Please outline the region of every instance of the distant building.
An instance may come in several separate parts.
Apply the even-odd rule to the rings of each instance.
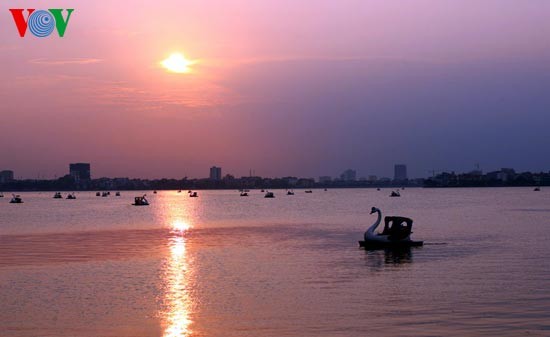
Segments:
[[[69,165],[70,175],[76,182],[81,181],[90,180],[91,178],[91,171],[90,164],[88,163],[73,163]]]
[[[285,177],[281,178],[285,183],[287,185],[292,186],[296,186],[298,182],[299,179],[297,177],[293,177],[289,176],[290,177]]]
[[[320,176],[318,180],[320,184],[321,183],[322,184],[326,183],[330,183],[332,181],[332,177],[328,176]]]
[[[340,175],[340,179],[343,181],[356,181],[356,171],[351,169],[349,169],[345,171]]]
[[[506,182],[509,180],[514,178],[516,174],[515,170],[510,168],[502,168],[500,172],[499,172],[497,176],[498,180],[502,180],[502,181]]]
[[[218,181],[221,180],[222,176],[222,171],[221,167],[218,167],[214,166],[210,168],[210,180]]]
[[[369,175],[367,180],[370,182],[376,182],[378,179],[376,175]]]
[[[4,171],[0,171],[0,183],[6,183],[10,182],[14,180],[14,172],[11,170],[2,170]]]
[[[408,179],[407,174],[407,166],[403,164],[396,164],[394,167],[394,180],[397,181],[405,181]]]

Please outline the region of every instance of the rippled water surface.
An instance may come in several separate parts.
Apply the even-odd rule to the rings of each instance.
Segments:
[[[135,207],[130,205],[139,192],[122,192],[122,197],[97,198],[93,192],[79,192],[76,200],[52,199],[53,193],[22,193],[24,204],[9,204],[7,196],[0,201],[0,336],[521,336],[550,336],[550,261],[547,255],[550,244],[550,188],[536,193],[529,188],[502,188],[498,189],[408,189],[401,192],[402,198],[388,198],[389,190],[316,190],[310,195],[297,190],[295,196],[286,196],[283,191],[275,191],[276,199],[264,199],[260,191],[251,191],[250,197],[240,197],[237,191],[199,191],[199,198],[189,198],[185,192],[165,191],[149,196],[151,207]],[[368,215],[371,206],[382,208],[383,214],[408,216],[414,219],[413,238],[425,241],[426,246],[404,251],[366,251],[358,248],[357,241],[376,217]]]

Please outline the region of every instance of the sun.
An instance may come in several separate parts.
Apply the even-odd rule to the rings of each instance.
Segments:
[[[166,69],[171,72],[178,73],[187,73],[191,72],[190,66],[196,62],[189,60],[185,58],[183,54],[179,53],[172,53],[169,57],[159,63]]]

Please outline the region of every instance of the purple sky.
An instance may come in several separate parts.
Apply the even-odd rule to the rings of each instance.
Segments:
[[[477,162],[485,171],[507,166],[522,170],[550,170],[550,118],[550,0],[427,0],[393,1],[346,0],[333,1],[258,0],[52,1],[13,0],[0,3],[0,169],[14,169],[17,177],[60,176],[67,173],[69,162],[92,162],[92,176],[169,177],[206,177],[211,165],[223,166],[224,174],[247,175],[250,168],[262,176],[295,175],[309,177],[340,174],[344,169],[355,168],[359,175],[391,176],[394,163],[407,163],[410,177],[428,176],[428,170],[471,170]],[[8,8],[75,8],[64,37],[20,38]],[[189,74],[169,73],[158,64],[174,51],[196,61]]]

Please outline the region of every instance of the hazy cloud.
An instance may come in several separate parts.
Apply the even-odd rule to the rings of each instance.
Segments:
[[[68,59],[33,59],[28,62],[32,64],[57,66],[62,65],[83,65],[94,64],[99,63],[104,61],[102,59],[94,58],[72,58]]]

